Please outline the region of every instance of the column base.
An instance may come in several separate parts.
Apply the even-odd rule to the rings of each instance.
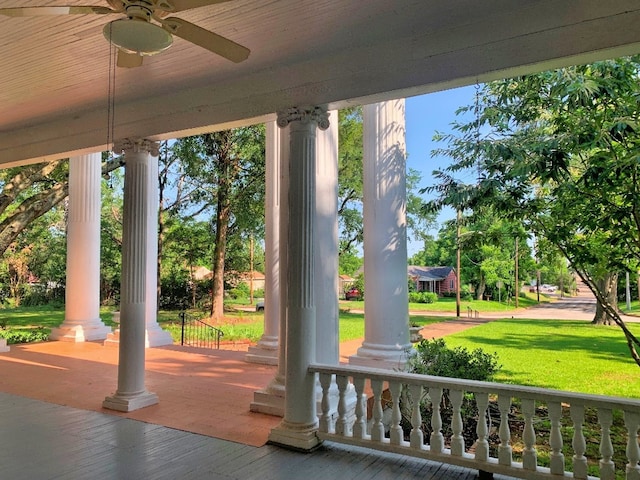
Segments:
[[[7,340],[3,338],[0,338],[0,353],[9,352],[11,347],[7,346]]]
[[[154,393],[146,391],[135,395],[120,395],[117,393],[111,396],[106,397],[103,403],[103,407],[109,409],[124,412],[129,412],[157,404],[159,403],[158,396]]]
[[[78,343],[79,342],[105,340],[112,331],[111,327],[104,325],[100,319],[96,319],[87,324],[65,324],[64,322],[58,328],[53,328],[49,337],[50,340],[74,342]]]
[[[255,346],[249,346],[247,355],[245,357],[245,362],[270,365],[278,365],[279,356],[278,337],[269,337],[264,335]]]
[[[147,326],[145,338],[145,347],[148,348],[171,345],[174,343],[171,334],[167,331],[163,330],[157,323],[151,327]]]
[[[285,387],[278,377],[275,377],[265,389],[254,392],[254,399],[250,406],[250,411],[260,413],[281,417],[284,417],[285,393]]]
[[[149,348],[168,345],[173,345],[173,340],[169,332],[165,331],[158,327],[159,328],[145,331],[145,348]],[[108,334],[108,335],[103,344],[105,346],[119,347],[120,341],[120,330],[119,328]]]
[[[356,354],[349,357],[349,364],[351,365],[394,370],[406,371],[410,358],[416,353],[411,343],[401,346],[389,346],[364,343],[358,350]]]
[[[293,424],[284,420],[278,426],[271,430],[267,443],[303,452],[310,452],[316,449],[321,445],[322,441],[317,434],[318,426],[317,422],[309,425],[303,424]]]

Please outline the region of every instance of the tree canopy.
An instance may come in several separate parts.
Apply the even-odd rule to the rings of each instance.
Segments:
[[[602,308],[624,332],[633,358],[640,366],[640,357],[636,351],[639,342],[626,327],[597,280],[608,273],[636,269],[640,258],[640,197],[638,193],[639,146],[640,142],[638,100],[640,93],[638,78],[640,57],[626,57],[489,83],[480,88],[475,104],[461,108],[460,113],[473,112],[473,120],[456,124],[452,134],[436,137],[446,145],[434,153],[447,155],[454,161],[450,166],[434,173],[438,179],[436,207],[446,204],[472,210],[489,205],[502,216],[521,220],[528,230],[547,240],[563,253],[595,295]],[[470,170],[478,171],[477,183],[460,182],[455,176]]]

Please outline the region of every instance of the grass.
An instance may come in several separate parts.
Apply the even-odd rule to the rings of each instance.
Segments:
[[[65,313],[64,309],[64,305],[54,306],[23,307],[4,309],[0,309],[0,326],[5,326],[17,329],[45,328],[50,329],[59,326],[64,320]],[[110,326],[115,325],[112,321],[112,308],[105,307],[100,309],[100,316],[104,323]]]
[[[497,352],[502,367],[493,380],[499,382],[517,384],[586,393],[636,398],[640,398],[640,369],[631,358],[623,335],[620,329],[614,326],[595,326],[585,321],[506,319],[491,322],[447,337],[446,343],[452,347],[463,346],[470,349],[481,348],[490,353]],[[640,335],[640,324],[628,324],[629,328],[635,335]]]
[[[505,301],[500,302],[492,300],[488,301],[482,300],[461,300],[461,312],[464,316],[469,308],[481,312],[508,312],[516,310],[514,301],[507,302]],[[456,310],[456,299],[453,297],[441,297],[437,302],[429,304],[421,303],[409,303],[409,310],[415,312],[427,312],[450,313],[455,314]],[[527,293],[525,297],[520,297],[519,302],[519,308],[526,308],[537,304],[537,299],[535,295]],[[340,307],[344,309],[357,310],[363,310],[365,301],[340,301]],[[552,301],[551,297],[541,294],[541,303],[546,303]]]
[[[519,384],[588,393],[640,398],[640,369],[630,357],[623,335],[617,326],[594,326],[584,321],[505,319],[488,323],[447,337],[447,344],[454,346],[460,345],[469,348],[481,348],[489,352],[497,352],[502,367],[495,380],[499,382]],[[0,309],[0,325],[5,324],[13,329],[32,329],[41,327],[48,329],[58,326],[64,319],[64,307],[22,307],[17,309]],[[224,333],[224,340],[257,340],[262,336],[264,317],[262,313],[235,311],[221,327]],[[364,318],[362,314],[340,310],[340,342],[364,338]],[[161,311],[157,318],[163,328],[174,329],[169,325],[179,323],[178,311]],[[431,317],[427,315],[411,316],[411,322],[423,325],[447,320],[447,317]],[[101,309],[100,315],[106,325],[112,325],[110,308]],[[640,335],[640,325],[631,323],[629,327],[636,335]]]
[[[224,334],[223,341],[234,341],[249,340],[254,342],[260,339],[264,331],[264,313],[250,313],[238,311],[236,316],[227,316],[224,323],[216,326],[222,330]],[[343,342],[364,337],[364,315],[360,313],[352,313],[341,310],[339,317],[339,341]],[[177,312],[171,312],[174,316],[159,315],[159,322],[163,328],[169,330],[176,341],[180,339],[180,331],[177,319]],[[431,317],[420,315],[411,317],[411,322],[421,325],[426,325],[446,320],[446,317]],[[206,314],[200,314],[204,318]]]

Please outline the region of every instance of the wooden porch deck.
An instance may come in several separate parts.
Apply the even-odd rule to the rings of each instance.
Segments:
[[[102,409],[102,400],[115,390],[117,379],[117,349],[94,343],[45,342],[11,347],[11,351],[0,356],[0,478],[34,480],[65,479],[298,479],[331,478],[368,480],[452,479],[469,480],[477,477],[476,471],[390,454],[327,443],[313,454],[302,454],[265,444],[268,433],[281,419],[248,411],[255,391],[266,386],[275,374],[275,367],[245,363],[243,351],[187,351],[172,347],[147,349],[147,388],[159,395],[160,404],[126,414]]]
[[[476,478],[477,472],[443,464],[423,461],[408,457],[327,443],[313,454],[303,454],[269,445],[256,447],[108,414],[63,406],[0,392],[0,477],[14,480],[147,479],[159,480],[222,479],[226,480],[347,479],[403,480],[417,479],[470,480]]]

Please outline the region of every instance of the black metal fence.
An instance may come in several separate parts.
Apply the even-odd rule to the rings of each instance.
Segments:
[[[181,345],[188,346],[206,348],[214,348],[219,349],[220,345],[220,339],[224,334],[222,330],[211,325],[200,319],[194,317],[185,312],[180,312],[181,326]]]

